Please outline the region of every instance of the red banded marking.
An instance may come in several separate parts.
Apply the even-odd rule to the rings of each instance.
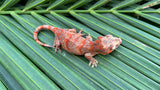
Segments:
[[[73,35],[75,35],[74,33],[72,36],[74,37],[73,40],[73,42],[77,42],[80,36],[73,36]]]
[[[104,36],[101,36],[97,37],[101,40],[103,37]]]
[[[60,28],[58,29],[57,27],[58,30],[62,31],[65,30]]]
[[[64,45],[66,46],[66,50],[69,50],[68,45],[68,43],[69,39],[64,39]]]
[[[99,50],[103,49],[102,48],[102,45],[100,43],[99,45]]]
[[[44,27],[44,25],[42,25],[38,28],[41,29],[45,28]]]
[[[43,29],[51,30],[51,32],[53,28],[54,29],[54,33],[57,29],[57,28],[50,25],[42,25],[38,27],[37,27],[35,31],[34,32],[33,36],[35,41],[39,44],[43,46],[50,47],[54,47],[49,45],[48,45],[39,41],[37,37],[38,36],[38,32],[42,30]]]
[[[80,53],[82,53],[82,51],[81,50],[85,43],[85,39],[82,40],[84,41],[82,41],[80,46],[77,47]]]
[[[70,38],[71,38],[72,35],[69,33],[67,33],[67,37]]]
[[[98,47],[100,51],[102,48],[102,46],[99,40],[96,40],[97,46],[96,44],[97,49]]]
[[[107,49],[107,48],[106,46],[105,49],[105,53]]]
[[[99,40],[97,40],[95,41],[97,45],[95,46],[98,47],[99,47]]]
[[[59,28],[56,27],[52,27],[51,25],[51,31],[54,32]]]
[[[36,37],[35,41],[38,42],[39,41]]]
[[[102,40],[103,36],[99,36],[97,40],[96,39],[96,43],[99,45],[95,46],[99,48],[100,51],[102,48],[102,43],[101,45],[100,40]],[[99,39],[99,40],[98,41],[98,39]]]
[[[93,44],[92,42],[89,42],[90,46],[91,46],[89,50],[89,51],[93,51],[93,47],[94,49]]]
[[[60,32],[58,32],[57,35],[58,36],[62,33]]]
[[[33,36],[35,40],[37,38],[37,34],[35,34]]]
[[[99,43],[99,40],[97,40],[94,42]]]
[[[46,46],[46,44],[44,43],[42,43],[42,46]]]
[[[35,31],[34,30],[34,34],[37,34],[39,32]]]
[[[48,29],[51,30],[52,25],[51,27],[49,24]]]
[[[79,38],[80,37],[82,36],[74,34],[73,34],[72,36],[74,37],[74,43],[75,42],[77,42]],[[73,35],[76,35],[75,38]]]
[[[66,46],[66,50],[69,50],[68,44],[69,40],[70,39],[72,35],[70,33],[66,33],[67,37],[66,35],[67,39],[65,37],[64,41]]]
[[[110,50],[106,53],[108,54],[112,52],[114,50]]]
[[[91,46],[89,50],[89,51],[93,51],[93,48],[95,47]]]

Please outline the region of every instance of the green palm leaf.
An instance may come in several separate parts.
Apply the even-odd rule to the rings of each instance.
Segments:
[[[19,90],[26,89],[82,89],[87,90],[94,89],[98,90],[105,89],[130,89],[128,90],[137,89],[159,89],[160,87],[160,39],[160,28],[159,26],[160,22],[159,9],[158,5],[160,2],[159,0],[98,0],[54,0],[25,0],[25,3],[19,0],[5,0],[0,3],[0,69],[0,89],[4,90],[7,89]],[[33,40],[33,33],[36,27],[46,24],[65,29],[66,28],[73,28],[77,29],[77,33],[81,29],[83,29],[83,33],[87,34],[91,34],[94,40],[99,36],[104,35],[111,34],[122,39],[122,44],[114,51],[108,55],[98,55],[94,57],[99,61],[98,68],[92,68],[88,66],[88,60],[82,56],[77,56],[69,53],[64,50],[60,53],[60,52],[55,53],[53,48],[42,47]],[[54,34],[49,31],[41,31],[38,38],[43,42],[52,45],[54,41]]]

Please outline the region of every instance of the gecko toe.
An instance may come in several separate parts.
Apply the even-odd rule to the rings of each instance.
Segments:
[[[94,59],[90,61],[89,66],[91,66],[92,68],[97,67],[98,61],[96,59]],[[92,66],[91,65],[92,65]]]
[[[59,47],[59,51],[62,52],[60,48]]]

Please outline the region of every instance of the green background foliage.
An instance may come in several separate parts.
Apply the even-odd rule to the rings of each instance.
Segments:
[[[127,90],[140,89],[146,90],[151,89],[160,89],[160,9],[158,5],[160,2],[159,0],[4,0],[0,2],[0,90],[10,89],[12,90],[33,89],[31,90],[40,89],[53,90],[60,89],[77,89],[90,90],[112,89],[116,90],[123,89]],[[95,57],[99,62],[97,68],[92,68],[88,66],[89,61],[83,56],[77,56],[69,53],[64,50],[60,53],[60,52],[55,53],[53,48],[42,47],[33,40],[33,31],[40,25],[50,25],[61,28],[73,28],[77,29],[77,33],[82,28],[85,35],[89,34],[93,37],[94,41],[98,36],[110,34],[122,39],[122,44],[113,52],[107,55],[96,55]],[[52,45],[54,40],[54,34],[46,30],[39,32],[39,39],[43,42]],[[143,8],[150,5],[151,7]]]

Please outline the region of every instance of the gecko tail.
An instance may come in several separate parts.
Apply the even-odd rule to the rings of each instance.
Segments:
[[[40,41],[39,40],[37,36],[38,36],[38,32],[42,30],[43,29],[52,30],[50,31],[55,32],[57,29],[57,27],[54,27],[50,25],[42,25],[38,27],[37,27],[35,31],[34,32],[33,37],[36,42],[41,45],[44,46],[53,48],[53,46],[43,43]]]

